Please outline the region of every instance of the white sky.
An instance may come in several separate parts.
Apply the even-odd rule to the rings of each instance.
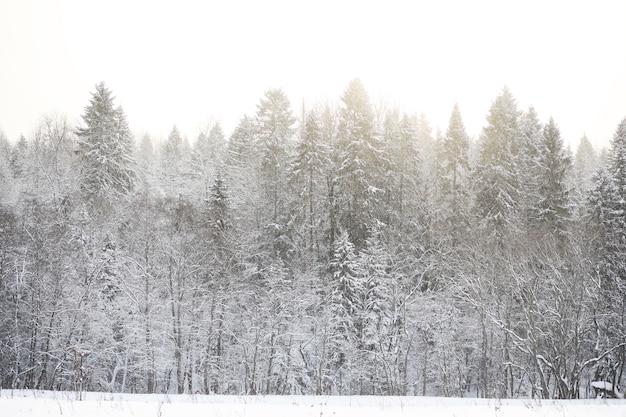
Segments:
[[[466,127],[474,137],[479,134],[489,107],[504,85],[508,85],[522,110],[533,104],[543,121],[553,115],[565,140],[575,147],[584,132],[598,147],[607,145],[616,127],[626,114],[626,1],[498,1],[342,1],[338,0],[280,1],[100,1],[0,0],[0,128],[12,141],[33,131],[41,117],[54,112],[66,114],[70,121],[78,123],[96,83],[104,80],[125,110],[132,129],[138,136],[147,131],[155,138],[166,138],[175,123],[193,142],[200,128],[218,119],[228,135],[244,112],[252,115],[265,90],[280,86],[290,98],[297,115],[304,97],[308,103],[326,99],[337,101],[351,79],[359,76],[375,101],[383,98],[408,112],[425,112],[434,127],[445,131],[454,102],[458,102]]]

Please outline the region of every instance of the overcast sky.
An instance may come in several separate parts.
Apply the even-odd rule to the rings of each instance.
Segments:
[[[304,99],[308,106],[320,100],[337,100],[353,77],[360,78],[376,103],[382,98],[408,112],[425,112],[434,127],[445,131],[453,105],[458,103],[469,134],[478,137],[491,103],[506,84],[517,99],[521,110],[533,105],[544,122],[553,115],[564,138],[574,149],[584,132],[596,146],[606,146],[626,111],[626,1],[343,1],[136,1],[50,1],[0,0],[0,129],[12,140],[31,134],[42,116],[57,112],[78,123],[96,83],[104,80],[125,110],[132,130],[138,135],[148,131],[154,138],[166,138],[174,123],[193,142],[200,128],[219,120],[228,135],[244,112],[252,114],[267,88],[281,87],[291,99],[297,115]]]

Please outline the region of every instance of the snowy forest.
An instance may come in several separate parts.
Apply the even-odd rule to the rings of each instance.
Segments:
[[[584,135],[573,152],[565,146],[556,121],[549,117],[544,124],[535,108],[521,109],[506,86],[494,99],[477,138],[468,136],[459,106],[453,106],[445,132],[433,129],[425,115],[402,114],[397,108],[373,101],[361,81],[353,79],[336,101],[296,109],[281,89],[268,89],[258,101],[255,114],[244,115],[229,135],[215,122],[190,140],[174,126],[166,139],[133,136],[123,108],[105,83],[96,84],[77,126],[61,115],[43,116],[31,134],[12,141],[0,134],[0,376],[2,388],[148,393],[475,396],[493,398],[577,398],[593,396],[592,380],[621,385],[626,377],[626,119],[619,121],[609,148],[598,153]]]

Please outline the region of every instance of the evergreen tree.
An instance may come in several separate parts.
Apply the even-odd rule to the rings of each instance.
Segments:
[[[537,113],[532,105],[528,110],[521,115],[519,121],[519,128],[520,150],[517,163],[517,176],[519,180],[519,191],[524,197],[519,200],[519,209],[528,232],[529,233],[536,231],[536,214],[537,207],[540,199],[539,188],[541,184],[542,171],[540,157],[542,153],[544,137],[543,132],[543,126],[539,121]]]
[[[9,180],[12,176],[9,157],[11,152],[11,145],[4,133],[5,132],[0,131],[0,195],[3,201],[6,201],[9,193],[8,187],[12,184]]]
[[[551,117],[543,131],[543,138],[538,159],[540,173],[538,181],[538,201],[536,218],[541,226],[540,230],[544,233],[556,236],[560,241],[565,237],[571,213],[571,205],[567,181],[568,174],[571,166],[571,158],[565,152],[559,129]]]
[[[596,240],[596,246],[599,257],[599,269],[601,273],[601,278],[611,287],[626,281],[626,264],[623,259],[626,252],[626,218],[624,214],[626,210],[626,117],[618,126],[611,142],[611,146],[608,156],[606,171],[601,171],[596,175],[594,188],[590,196],[590,206],[600,230],[599,236]]]
[[[362,332],[362,323],[359,318],[362,310],[362,304],[361,295],[363,291],[360,268],[354,246],[350,241],[348,233],[343,231],[337,237],[333,250],[333,254],[329,264],[329,270],[331,277],[329,288],[330,289],[329,306],[331,314],[331,325],[333,361],[336,370],[340,370],[346,362],[351,362],[353,350],[357,347]]]
[[[252,165],[253,156],[256,155],[253,149],[254,120],[245,114],[239,121],[230,137],[228,141],[226,163],[232,171],[250,169]]]
[[[607,162],[609,173],[615,184],[619,199],[626,202],[626,118],[624,118],[617,127],[611,142],[611,148],[609,152],[609,157]]]
[[[78,142],[81,158],[81,188],[88,198],[122,194],[129,192],[133,187],[136,181],[135,162],[133,157],[132,136],[127,123],[125,115],[121,107],[115,107],[111,91],[102,82],[96,85],[96,89],[82,117],[85,125],[77,129]]]
[[[345,206],[341,215],[341,220],[344,227],[358,251],[363,248],[372,228],[383,218],[384,186],[382,169],[386,167],[383,142],[376,129],[373,110],[370,103],[369,97],[362,83],[357,79],[353,79],[350,83],[342,96],[342,106],[339,113],[338,152],[339,161],[338,170],[340,178],[340,187],[341,197]]]
[[[329,164],[330,152],[328,144],[324,141],[322,127],[318,111],[313,110],[308,113],[295,150],[295,156],[291,165],[291,176],[290,181],[295,190],[297,197],[295,201],[295,213],[298,213],[298,218],[304,225],[305,247],[311,252],[316,246],[319,254],[320,237],[318,231],[323,229],[321,204],[325,171]]]
[[[230,207],[226,190],[226,187],[220,174],[218,173],[211,188],[211,194],[209,202],[209,218],[212,224],[214,231],[213,233],[215,240],[224,239],[225,232],[232,227],[232,220],[230,214]]]
[[[226,150],[226,142],[223,130],[220,124],[216,123],[211,128],[208,134],[204,132],[200,133],[194,147],[192,154],[192,165],[194,170],[194,174],[202,184],[205,200],[209,198],[211,183],[215,178],[218,172],[224,164],[224,158]]]
[[[443,157],[445,161],[443,168],[443,173],[446,184],[446,188],[450,191],[450,194],[458,194],[460,189],[464,188],[464,184],[469,172],[469,138],[465,130],[458,105],[455,105],[451,114],[443,145]]]
[[[261,159],[261,181],[265,190],[268,206],[268,211],[271,215],[267,222],[278,225],[280,215],[284,214],[285,206],[285,198],[283,194],[286,187],[286,179],[290,142],[292,138],[295,119],[292,114],[290,102],[284,92],[279,89],[269,89],[257,106],[257,111],[255,119],[255,129],[257,146]]]
[[[166,142],[164,143],[162,151],[164,168],[169,171],[180,174],[181,172],[183,160],[185,156],[185,149],[184,140],[177,126],[173,125]]]
[[[483,130],[480,140],[480,153],[474,182],[476,191],[475,211],[479,218],[481,223],[494,238],[501,244],[507,231],[516,228],[518,204],[520,199],[520,187],[517,169],[519,145],[518,136],[518,119],[519,115],[516,102],[508,88],[504,89],[491,106],[487,119],[488,124]]]
[[[626,184],[626,118],[624,118],[617,127],[612,140],[606,164],[606,170],[600,170],[595,178],[595,185],[589,197],[590,208],[596,226],[593,230],[593,239],[595,283],[600,292],[600,300],[595,306],[595,331],[597,335],[595,349],[596,356],[600,350],[613,348],[624,342],[626,335],[626,297],[626,262],[624,256],[626,252]],[[626,362],[626,352],[623,347],[614,353],[611,353],[605,361],[605,371],[598,365],[595,372],[597,377],[615,384],[621,383],[623,366]]]
[[[598,167],[598,156],[593,146],[585,134],[581,138],[577,147],[574,161],[575,179],[580,194],[584,194],[592,188],[593,184],[592,178]]]
[[[455,104],[451,114],[446,134],[443,138],[438,157],[439,161],[439,205],[441,212],[440,216],[444,226],[444,230],[456,241],[460,238],[461,231],[468,227],[468,218],[466,210],[469,202],[468,187],[468,181],[470,172],[469,157],[469,138],[465,130],[458,105]]]
[[[327,244],[327,253],[325,258],[328,260],[333,257],[333,250],[336,240],[340,233],[341,200],[339,197],[340,191],[340,174],[341,160],[340,155],[341,151],[338,142],[338,126],[339,120],[337,112],[327,103],[320,115],[321,128],[323,140],[328,145],[329,151],[328,163],[324,169],[325,185],[326,185],[324,205],[327,223],[327,229],[324,230]]]
[[[421,160],[418,148],[417,130],[414,120],[405,114],[400,116],[398,109],[387,112],[384,125],[384,146],[388,157],[385,161],[384,171],[385,187],[385,201],[386,209],[384,218],[385,222],[395,227],[400,235],[406,234],[406,227],[416,216],[416,208],[419,196]]]
[[[29,143],[24,135],[20,135],[20,138],[11,151],[10,160],[13,172],[13,177],[18,178],[26,176],[29,170],[27,165],[28,163]]]
[[[154,186],[155,176],[156,175],[155,168],[156,157],[155,154],[152,139],[147,133],[142,136],[137,150],[138,176],[140,180],[142,188],[146,191],[152,186]]]
[[[378,233],[368,239],[367,246],[359,255],[358,262],[363,273],[361,302],[362,308],[360,323],[363,322],[363,334],[361,338],[362,348],[372,350],[381,346],[384,342],[384,338],[390,325],[391,301],[390,288],[391,280],[389,272],[390,260],[390,255],[381,243],[382,234]]]
[[[423,112],[416,116],[412,117],[411,123],[415,126],[415,130],[418,151],[421,158],[421,175],[426,186],[426,191],[431,191],[427,186],[436,184],[437,168],[437,150],[436,135],[433,134],[433,130],[426,114]]]
[[[195,153],[204,160],[205,159],[214,163],[216,163],[223,160],[226,144],[225,135],[220,123],[216,122],[211,128],[208,133],[202,132],[199,135],[194,148]]]
[[[269,89],[259,103],[255,119],[255,133],[256,145],[260,158],[259,174],[258,181],[261,186],[261,200],[262,209],[260,213],[261,227],[266,229],[266,236],[270,238],[269,244],[274,255],[285,257],[292,249],[292,238],[287,230],[290,214],[288,208],[287,184],[289,161],[294,130],[293,126],[296,121],[292,114],[290,101],[281,89]]]
[[[171,130],[167,140],[162,146],[161,157],[161,166],[163,182],[166,195],[171,197],[175,196],[196,194],[190,188],[190,181],[192,174],[190,167],[191,157],[189,144],[185,136],[184,138],[175,124]]]
[[[246,115],[237,124],[228,141],[225,159],[225,172],[224,179],[231,191],[231,207],[236,218],[240,220],[235,226],[243,231],[250,231],[253,227],[258,229],[258,221],[255,211],[259,203],[258,192],[259,186],[258,182],[259,162],[258,154],[254,148],[254,122],[252,118]]]

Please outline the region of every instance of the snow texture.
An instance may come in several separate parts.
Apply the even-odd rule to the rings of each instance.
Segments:
[[[2,390],[0,394],[0,408],[3,416],[157,416],[165,417],[174,416],[253,416],[258,417],[305,416],[356,416],[436,416],[476,417],[501,416],[511,417],[524,416],[561,416],[576,417],[601,415],[605,417],[626,415],[626,402],[619,400],[508,400],[464,398],[344,396],[226,396],[139,394],[117,394],[87,393],[82,401],[75,401],[75,392],[23,391]]]

